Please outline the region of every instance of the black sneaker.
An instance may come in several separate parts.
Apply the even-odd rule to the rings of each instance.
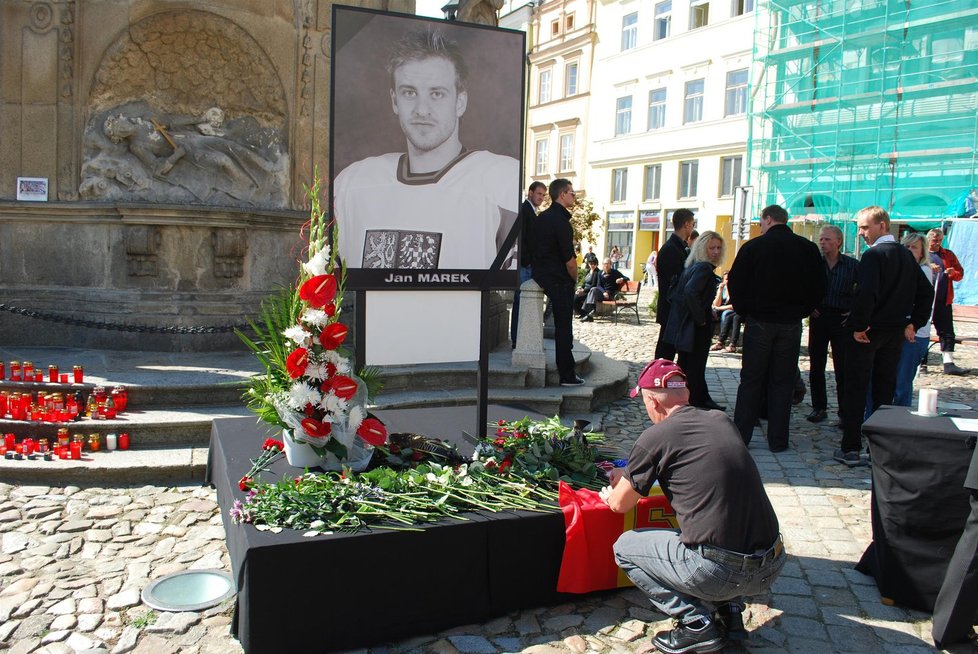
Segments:
[[[951,361],[950,363],[943,363],[943,373],[951,375],[956,375],[958,376],[967,374],[967,370],[961,368]]]
[[[748,639],[748,633],[744,625],[741,606],[733,603],[728,603],[718,607],[716,615],[722,628],[724,629],[727,639],[731,641],[742,641]]]
[[[855,451],[849,452],[845,452],[841,449],[836,449],[833,455],[833,459],[850,467],[853,467],[861,465],[867,465],[862,460],[859,452]]]
[[[722,650],[726,643],[726,638],[713,620],[700,619],[696,623],[690,624],[677,623],[674,629],[657,633],[652,641],[659,651],[669,654],[703,653],[716,652]]]
[[[585,383],[583,379],[575,375],[574,377],[568,379],[564,379],[560,380],[560,386],[579,386]]]
[[[826,410],[822,409],[814,409],[806,416],[806,420],[813,423],[819,423],[823,421],[827,418],[827,414]]]

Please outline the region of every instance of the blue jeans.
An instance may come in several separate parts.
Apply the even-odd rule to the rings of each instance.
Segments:
[[[645,593],[656,608],[683,623],[690,623],[702,618],[711,619],[717,605],[738,600],[744,596],[756,595],[767,591],[780,572],[786,560],[785,552],[758,566],[748,564],[738,567],[708,559],[699,548],[689,548],[681,542],[679,530],[657,529],[642,529],[624,532],[614,545],[615,561],[636,586]]]
[[[532,278],[532,267],[526,267],[520,266],[518,270],[519,276],[519,285],[514,294],[513,306],[511,314],[511,342],[515,348],[517,340],[517,335],[521,293],[520,288],[522,284]]]
[[[929,346],[929,339],[924,337],[915,337],[915,343],[904,342],[897,368],[896,377],[896,385],[893,404],[899,406],[912,406],[913,382],[921,360],[925,356]]]

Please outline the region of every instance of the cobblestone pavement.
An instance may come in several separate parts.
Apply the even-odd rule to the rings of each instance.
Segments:
[[[140,590],[154,578],[186,568],[230,568],[213,490],[199,487],[81,488],[16,487],[0,483],[0,649],[11,654],[76,652],[226,654],[241,652],[240,646],[229,634],[231,608],[226,605],[204,613],[167,614],[150,611],[140,603]],[[728,647],[727,652],[883,652],[897,654],[933,652],[929,615],[883,604],[873,581],[852,569],[870,539],[869,468],[845,468],[830,458],[840,434],[828,421],[814,426],[803,419],[810,409],[807,401],[793,410],[790,450],[776,455],[767,451],[764,438],[754,438],[751,448],[781,523],[790,559],[768,597],[756,597],[746,611],[751,639]],[[371,653],[432,652],[441,654],[511,652],[542,654],[569,652],[644,653],[654,651],[649,636],[671,625],[633,589],[588,595],[570,603],[513,613],[485,624],[466,626],[373,649]],[[575,326],[575,336],[590,347],[629,364],[632,381],[653,352],[658,327],[645,318],[640,326],[603,320]],[[626,448],[649,423],[639,402],[622,399],[602,409],[606,432]],[[711,354],[708,377],[714,399],[732,409],[738,381],[739,354]],[[976,405],[978,374],[961,378],[930,373],[919,383],[940,389],[942,399]],[[958,360],[963,367],[978,368],[978,348],[961,347]],[[948,651],[977,654],[978,648],[964,645]],[[931,353],[932,369],[938,369],[939,353]]]

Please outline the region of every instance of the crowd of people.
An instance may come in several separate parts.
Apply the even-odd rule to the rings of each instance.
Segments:
[[[614,545],[615,562],[656,608],[674,619],[674,628],[654,635],[654,646],[667,654],[720,651],[728,641],[746,638],[742,617],[744,597],[768,591],[786,561],[778,522],[747,446],[761,418],[767,419],[767,447],[773,453],[789,448],[789,417],[801,380],[799,361],[804,320],[809,320],[811,422],[822,422],[829,412],[824,368],[832,352],[841,440],[833,458],[848,466],[866,465],[869,456],[862,452],[861,425],[882,404],[910,405],[914,378],[927,354],[932,323],[940,338],[945,373],[966,373],[953,362],[952,282],[963,278],[963,269],[954,254],[942,246],[944,233],[933,229],[926,237],[910,231],[900,242],[891,234],[890,217],[882,207],[868,206],[856,215],[857,234],[869,247],[858,260],[841,253],[843,232],[830,224],[819,230],[818,245],[790,230],[787,210],[774,204],[760,212],[761,236],[743,243],[729,270],[718,276],[715,269],[723,263],[726,243],[717,231],[695,232],[693,212],[683,209],[673,213],[671,237],[646,261],[646,276],[657,284],[656,321],[660,327],[653,360],[641,372],[631,397],[641,397],[652,425],[639,436],[623,468],[615,469],[600,495],[612,512],[627,513],[658,483],[674,509],[681,529],[641,529],[624,532]],[[622,253],[613,251],[601,264],[591,248],[583,258],[587,268],[579,287],[569,210],[575,195],[568,179],[550,184],[551,209],[529,218],[526,240],[533,277],[543,288],[553,308],[561,385],[580,385],[571,354],[572,310],[584,321],[591,320],[597,303],[614,295],[626,277],[616,268]],[[743,332],[741,375],[732,419],[711,397],[704,375],[710,351],[736,352],[739,332]]]

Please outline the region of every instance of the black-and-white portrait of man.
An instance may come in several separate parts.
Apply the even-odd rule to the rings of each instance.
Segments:
[[[334,181],[334,210],[340,229],[340,253],[349,269],[452,270],[511,270],[511,243],[504,248],[516,218],[520,197],[519,143],[522,72],[517,67],[507,76],[489,72],[492,57],[509,59],[518,64],[521,53],[506,49],[486,52],[500,38],[522,48],[522,41],[503,31],[401,17],[343,10],[338,6],[334,25],[335,93],[346,95],[340,80],[382,76],[387,87],[381,96],[378,83],[369,86],[376,96],[368,98],[363,87],[355,97],[335,97],[333,170],[340,170]],[[356,38],[370,31],[374,36],[387,35],[383,64],[377,58],[378,39]],[[497,110],[509,104],[516,111],[509,116]],[[355,152],[378,152],[354,160]],[[500,101],[500,90],[515,97]],[[364,121],[372,124],[371,131],[363,131]],[[376,121],[378,105],[386,109]],[[369,55],[360,46],[371,43]]]

